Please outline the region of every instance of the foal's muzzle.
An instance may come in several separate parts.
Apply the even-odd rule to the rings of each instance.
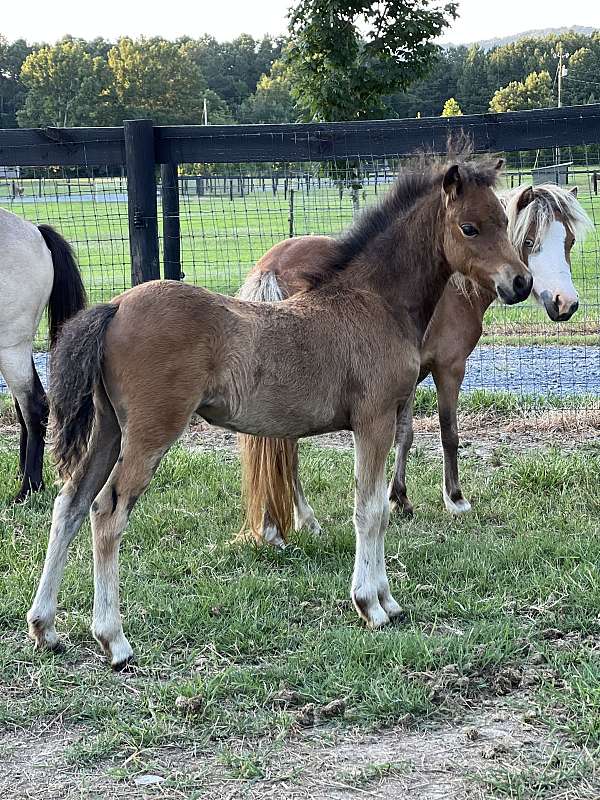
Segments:
[[[512,287],[508,289],[499,284],[497,288],[498,295],[505,304],[509,305],[521,302],[529,296],[533,285],[533,277],[529,274],[525,275],[519,275],[515,276],[512,283]]]

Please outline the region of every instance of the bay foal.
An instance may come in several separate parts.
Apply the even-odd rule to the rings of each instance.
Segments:
[[[592,224],[577,198],[577,189],[549,185],[525,186],[498,194],[508,216],[508,235],[523,261],[529,266],[533,279],[533,294],[553,321],[568,320],[578,309],[578,296],[571,277],[570,252],[576,239],[584,239]],[[424,335],[421,353],[419,382],[432,373],[437,392],[440,427],[444,458],[443,499],[448,511],[457,514],[470,510],[470,505],[463,495],[459,479],[457,405],[467,359],[481,337],[484,314],[497,295],[457,273],[447,284]],[[240,440],[243,470],[244,496],[247,508],[247,525],[256,536],[281,547],[293,520],[296,531],[303,527],[318,533],[320,526],[304,494],[298,474],[298,450],[296,442],[257,439],[241,436]],[[238,295],[246,299],[277,301],[307,289],[312,271],[318,271],[321,261],[330,259],[338,246],[336,238],[321,236],[306,236],[279,242],[264,255],[250,273]],[[408,515],[413,513],[406,491],[406,464],[413,437],[411,405],[407,405],[399,413],[396,432],[396,457],[393,478],[388,492],[393,507]],[[275,492],[268,467],[274,462],[291,464],[292,476],[289,500]]]
[[[133,656],[119,614],[118,555],[120,540],[134,504],[147,487],[162,457],[183,432],[195,412],[213,424],[252,435],[292,438],[343,429],[352,429],[355,441],[355,525],[357,540],[351,595],[356,611],[371,627],[379,627],[401,612],[389,589],[384,557],[384,536],[389,516],[384,464],[393,441],[397,411],[411,401],[420,366],[420,341],[451,272],[461,270],[510,303],[527,297],[533,280],[508,241],[506,216],[492,189],[502,162],[486,159],[457,161],[423,163],[413,172],[404,173],[380,205],[368,211],[341,239],[334,257],[321,263],[311,289],[282,303],[251,303],[173,281],[149,282],[84,312],[66,325],[56,350],[50,397],[54,424],[53,449],[59,472],[66,482],[55,502],[47,555],[39,588],[28,616],[30,634],[39,646],[57,647],[55,620],[57,596],[69,545],[90,510],[94,556],[93,634],[116,669]]]

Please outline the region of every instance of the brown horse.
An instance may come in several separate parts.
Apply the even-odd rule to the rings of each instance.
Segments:
[[[531,290],[532,278],[508,240],[506,216],[492,189],[502,163],[491,159],[457,160],[439,164],[430,160],[401,176],[381,204],[367,212],[339,241],[333,258],[322,261],[312,289],[281,303],[250,303],[177,282],[160,281],[144,284],[80,314],[65,327],[56,351],[50,397],[54,428],[53,449],[59,472],[66,482],[56,500],[43,576],[28,617],[30,634],[39,646],[56,647],[55,611],[68,545],[90,510],[94,556],[95,590],[92,632],[116,668],[133,656],[119,614],[118,555],[120,540],[135,502],[147,487],[162,457],[184,431],[194,412],[210,422],[242,433],[290,439],[344,428],[354,431],[356,488],[354,517],[357,539],[352,598],[356,611],[370,626],[379,627],[401,612],[390,592],[385,568],[384,536],[389,514],[385,477],[385,460],[393,442],[397,412],[411,401],[420,366],[420,344],[435,307],[452,272],[461,270],[511,304],[524,299]]]
[[[534,187],[525,186],[498,194],[507,212],[509,237],[533,275],[533,293],[553,321],[568,320],[578,308],[578,297],[570,275],[570,253],[576,239],[583,239],[593,225],[577,199],[577,189],[548,184]],[[432,373],[437,390],[439,419],[444,458],[443,499],[448,512],[458,514],[470,510],[470,504],[463,496],[459,479],[457,405],[467,359],[481,337],[483,317],[496,295],[457,274],[447,285],[424,336],[419,383]],[[320,527],[312,508],[306,500],[298,474],[298,451],[296,442],[253,439],[241,436],[241,447],[248,526],[256,536],[279,546],[283,545],[293,517],[294,529],[306,528],[318,534]],[[331,258],[337,246],[336,239],[323,236],[308,236],[285,241],[271,248],[252,270],[238,294],[245,299],[271,301],[281,300],[307,288],[311,273],[323,259]],[[406,406],[398,416],[396,435],[396,458],[393,478],[389,488],[391,506],[410,516],[413,509],[406,492],[406,461],[413,440],[411,406]],[[273,482],[268,478],[272,463],[292,464],[293,498],[274,497]]]

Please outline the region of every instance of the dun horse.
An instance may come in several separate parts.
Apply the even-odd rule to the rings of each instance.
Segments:
[[[381,204],[361,218],[341,239],[334,258],[323,260],[309,290],[281,303],[251,303],[173,281],[149,282],[84,312],[65,326],[56,350],[50,397],[54,423],[53,449],[60,475],[67,480],[55,502],[48,550],[40,585],[28,616],[30,634],[39,646],[58,646],[54,615],[69,544],[90,510],[94,556],[95,591],[92,632],[116,669],[133,656],[119,614],[118,554],[121,537],[137,499],[146,489],[162,457],[185,429],[195,412],[211,423],[236,431],[261,436],[292,438],[343,429],[353,430],[355,445],[355,523],[357,542],[351,594],[356,611],[371,626],[380,627],[402,611],[390,592],[384,560],[384,536],[389,516],[384,463],[393,442],[397,412],[411,401],[420,366],[420,342],[450,274],[459,269],[510,304],[527,298],[533,280],[508,240],[506,215],[493,191],[501,161],[485,159],[470,161],[458,159],[440,164],[429,161],[414,172],[403,174]]]
[[[570,252],[576,239],[584,239],[592,224],[576,197],[578,191],[549,184],[534,187],[523,187],[498,194],[507,212],[509,237],[533,275],[533,294],[553,321],[568,320],[578,308],[578,296],[571,277]],[[432,373],[437,390],[439,418],[444,456],[443,498],[447,509],[456,515],[471,509],[460,488],[457,456],[458,446],[457,402],[467,360],[481,336],[483,315],[496,295],[458,274],[447,285],[424,336],[419,382]],[[277,496],[270,478],[274,464],[291,464],[292,477],[294,528],[298,530],[303,527],[318,533],[321,527],[304,495],[298,472],[298,451],[296,442],[241,437],[242,460],[249,527],[255,535],[279,546],[283,545],[292,520],[292,497]],[[323,260],[331,259],[338,246],[337,239],[321,236],[308,236],[281,242],[266,253],[249,275],[239,294],[246,299],[269,301],[281,300],[307,288],[312,274]],[[407,456],[412,442],[412,409],[408,404],[398,418],[396,436],[396,463],[388,494],[393,506],[408,515],[413,512],[407,496],[405,477]]]
[[[55,343],[62,324],[86,305],[85,292],[73,252],[64,238],[48,225],[36,226],[5,210],[0,209],[0,371],[13,395],[17,414],[21,427],[20,450],[20,471],[23,479],[16,500],[23,501],[30,492],[39,490],[42,486],[42,472],[44,441],[48,412],[46,396],[32,360],[32,345],[44,308],[48,307],[49,334],[51,347]]]

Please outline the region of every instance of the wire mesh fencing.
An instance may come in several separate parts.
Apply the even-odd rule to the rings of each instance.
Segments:
[[[386,156],[294,163],[195,164],[178,168],[181,268],[185,281],[230,294],[236,292],[254,263],[272,246],[286,237],[312,234],[335,235],[351,223],[355,214],[384,195],[405,160],[392,152]],[[480,392],[504,393],[558,408],[600,409],[600,146],[589,144],[508,153],[502,188],[551,182],[578,188],[578,199],[595,226],[585,241],[577,241],[572,253],[572,272],[580,297],[580,309],[569,322],[555,323],[533,299],[512,308],[495,304],[487,311],[482,340],[469,361],[463,388],[475,396]],[[75,247],[91,301],[106,300],[131,286],[127,184],[124,170],[69,168],[24,168],[0,177],[0,205],[36,223],[47,222],[56,227]],[[46,350],[47,332],[42,326],[35,346],[41,351]],[[160,184],[157,195],[160,242],[163,246]]]

